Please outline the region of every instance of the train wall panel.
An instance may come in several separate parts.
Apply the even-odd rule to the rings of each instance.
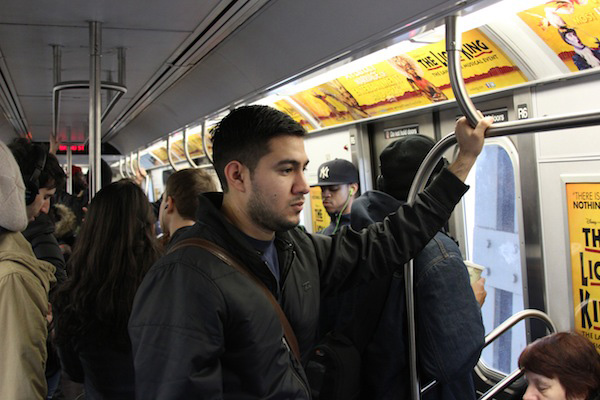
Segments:
[[[536,134],[540,195],[543,242],[543,254],[545,269],[546,300],[550,317],[554,320],[559,330],[573,329],[573,308],[569,249],[567,245],[568,231],[565,206],[562,193],[564,186],[560,175],[600,174],[600,127],[591,127],[569,130]],[[600,83],[595,76],[589,76],[575,81],[559,82],[539,89],[534,99],[537,116],[561,114],[600,108],[600,101],[595,100],[600,92]]]

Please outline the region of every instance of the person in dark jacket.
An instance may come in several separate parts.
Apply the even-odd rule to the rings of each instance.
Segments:
[[[198,211],[199,197],[203,193],[216,191],[216,185],[212,178],[205,170],[201,169],[188,168],[180,170],[170,175],[167,180],[165,189],[160,206],[159,215],[160,226],[162,231],[168,242],[176,233],[181,234],[189,227],[194,226],[196,219],[196,215]]]
[[[23,234],[30,243],[37,258],[52,263],[56,268],[57,283],[62,283],[66,279],[65,262],[54,234],[54,223],[48,216],[51,201],[59,187],[63,186],[66,176],[55,156],[51,154],[41,145],[32,143],[24,138],[19,138],[12,141],[8,146],[13,154],[21,171],[26,187],[26,201],[29,224]]]
[[[176,240],[175,244],[188,238],[203,238],[220,246],[242,263],[277,299],[295,333],[302,361],[298,361],[291,350],[293,339],[284,336],[282,325],[275,309],[256,283],[207,250],[192,246],[181,247],[159,260],[146,275],[136,295],[129,325],[133,350],[137,399],[309,399],[308,383],[302,366],[317,338],[320,298],[333,292],[342,291],[379,276],[389,274],[421,250],[448,218],[453,208],[467,189],[463,182],[482,148],[484,131],[492,122],[487,118],[474,129],[468,127],[464,119],[458,121],[457,132],[461,149],[455,163],[445,170],[411,206],[402,206],[383,223],[375,224],[359,233],[344,226],[334,237],[309,234],[298,225],[306,194],[310,191],[304,175],[308,159],[304,149],[305,130],[288,115],[266,106],[247,106],[235,109],[218,124],[213,135],[213,159],[224,193],[207,193],[200,197],[198,222]]]
[[[131,399],[135,397],[133,363],[127,325],[135,292],[144,275],[159,255],[159,249],[154,236],[154,218],[148,199],[140,187],[130,180],[123,180],[108,185],[100,190],[93,199],[76,241],[69,263],[69,275],[67,280],[58,290],[52,302],[56,312],[55,324],[56,340],[64,372],[74,381],[84,383],[86,399]]]
[[[467,270],[457,243],[441,230],[415,258],[413,264],[415,280],[418,361],[422,385],[434,379],[439,383],[422,397],[426,400],[462,400],[475,399],[472,371],[478,360],[483,346],[485,333],[480,308],[485,298],[484,282],[483,278],[476,284],[478,299],[471,287]],[[363,376],[361,398],[378,400],[410,397],[410,387],[408,365],[408,343],[405,332],[406,305],[402,267],[390,279],[388,295],[379,323],[363,357]],[[411,135],[400,138],[386,147],[380,155],[381,174],[376,182],[381,190],[367,191],[355,201],[351,216],[352,229],[360,230],[376,222],[383,221],[385,217],[406,202],[411,185],[420,165],[435,143],[432,139],[421,135]],[[326,304],[336,309],[323,311],[335,321],[334,328],[340,328],[349,322],[358,306],[367,299],[367,284]],[[434,175],[442,170],[444,164],[441,160],[434,171]]]
[[[358,196],[359,180],[358,169],[349,161],[341,159],[335,159],[320,165],[318,169],[318,182],[315,186],[321,187],[321,194],[323,205],[331,219],[330,225],[318,233],[329,235],[335,234],[341,226],[350,225],[350,216],[353,200]]]

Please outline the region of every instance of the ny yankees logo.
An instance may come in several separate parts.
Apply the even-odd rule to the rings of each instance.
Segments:
[[[329,168],[330,167],[326,166],[322,168],[321,169],[319,173],[319,177],[322,179],[328,179],[329,177]]]

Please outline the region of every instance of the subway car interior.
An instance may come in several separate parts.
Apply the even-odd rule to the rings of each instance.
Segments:
[[[114,180],[139,177],[151,202],[161,199],[167,176],[182,168],[204,168],[218,181],[212,162],[211,131],[235,107],[255,104],[268,105],[286,113],[306,129],[305,148],[310,160],[305,174],[311,186],[318,181],[317,166],[338,157],[352,162],[358,168],[361,193],[376,188],[381,150],[399,137],[421,133],[438,142],[428,160],[434,165],[442,155],[451,162],[456,154],[453,131],[457,119],[464,115],[474,124],[479,117],[475,109],[494,119],[482,153],[468,179],[470,189],[449,219],[449,231],[457,240],[466,261],[482,266],[488,295],[482,309],[487,343],[473,372],[479,399],[521,399],[526,384],[516,360],[530,342],[555,331],[576,331],[589,338],[600,352],[600,248],[597,231],[600,181],[600,0],[441,0],[403,1],[183,0],[135,2],[131,0],[92,2],[5,0],[0,22],[0,139],[6,143],[17,137],[29,137],[33,142],[48,143],[53,136],[59,145],[57,157],[67,172],[76,164],[89,172],[92,195],[98,187],[100,158],[111,166]],[[313,188],[307,196],[300,223],[315,233],[330,223],[322,207],[319,188]],[[434,383],[418,380],[414,323],[409,321],[413,399],[417,399]],[[414,191],[429,176],[417,176]]]

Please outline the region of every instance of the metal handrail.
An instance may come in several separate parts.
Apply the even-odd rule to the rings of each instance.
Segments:
[[[514,134],[550,131],[565,128],[573,128],[600,124],[600,109],[592,112],[584,112],[572,114],[497,123],[486,130],[486,137],[504,136]],[[459,52],[461,40],[460,34],[456,29],[456,16],[446,17],[447,50],[449,57],[448,69],[452,88],[461,111],[473,126],[481,119],[466,92],[462,77]],[[409,368],[411,383],[411,399],[420,400],[420,389],[417,371],[415,314],[413,262],[412,260],[404,266],[407,315],[407,329],[409,348]],[[457,142],[454,131],[435,144],[423,161],[414,179],[407,199],[408,203],[414,203],[417,194],[423,190],[435,166],[442,157],[445,151]]]
[[[519,322],[527,318],[535,318],[540,320],[546,324],[546,327],[551,334],[557,332],[556,327],[547,314],[541,311],[533,309],[527,309],[517,313],[510,317],[497,327],[494,329],[486,336],[483,348],[487,347],[491,343]],[[482,397],[478,400],[490,400],[495,395],[504,389],[522,376],[524,372],[522,368],[517,368],[482,395]]]
[[[175,172],[176,171],[178,170],[173,160],[170,148],[171,148],[171,135],[168,135],[167,138],[167,146],[166,144],[167,155],[169,163]]]
[[[129,161],[130,163],[130,168],[132,172],[132,178],[135,180],[137,177],[136,168],[135,170],[134,163],[134,157],[132,152],[130,155]]]
[[[527,318],[535,318],[544,322],[550,333],[556,333],[556,327],[548,315],[540,310],[532,309],[526,309],[514,314],[486,335],[482,349],[484,349],[503,334],[519,322]],[[508,386],[518,379],[523,375],[523,369],[517,369],[500,381],[486,392],[480,400],[489,400],[494,395]],[[434,380],[421,389],[421,396],[429,390],[435,386],[438,382]]]
[[[122,157],[119,161],[119,172],[121,176],[121,178],[127,178],[127,177],[123,171],[123,159]]]
[[[211,155],[209,155],[205,141],[206,139],[206,120],[203,120],[201,133],[203,150],[205,155],[209,161],[211,165],[214,165],[213,159],[212,159]]]
[[[188,141],[187,128],[184,128],[183,133],[183,139],[184,153],[186,158],[188,162],[192,168],[198,168],[198,166],[192,159],[189,152]]]

